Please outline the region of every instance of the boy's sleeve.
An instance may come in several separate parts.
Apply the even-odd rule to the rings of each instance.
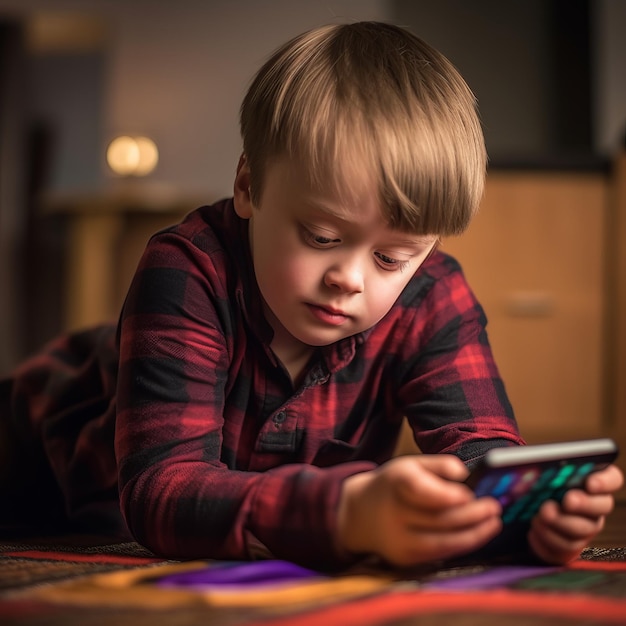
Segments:
[[[231,470],[222,462],[225,401],[233,345],[224,276],[207,268],[215,260],[217,269],[225,264],[211,256],[223,252],[202,250],[181,236],[171,233],[159,235],[149,243],[129,291],[120,322],[120,364],[117,392],[116,448],[121,508],[127,524],[136,540],[159,554],[179,558],[213,558],[248,559],[265,550],[278,558],[285,558],[312,567],[325,568],[340,565],[343,559],[333,544],[335,517],[343,478],[374,466],[369,463],[354,463],[327,469],[296,463],[261,472]]]
[[[417,310],[415,335],[420,346],[410,354],[405,354],[405,376],[399,393],[418,445],[424,453],[453,453],[471,466],[492,447],[525,444],[520,435],[513,411],[491,350],[486,330],[487,318],[469,286],[457,262],[450,257],[441,254],[428,266],[426,279],[433,283]]]

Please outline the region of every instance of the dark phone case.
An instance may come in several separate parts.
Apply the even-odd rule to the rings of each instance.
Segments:
[[[504,526],[502,532],[474,556],[504,557],[526,552],[526,536],[530,522],[541,506],[548,498],[560,502],[569,488],[584,488],[584,483],[589,474],[604,468],[614,461],[618,454],[618,448],[613,440],[606,438],[554,444],[492,449],[472,472],[466,482],[475,492],[478,497],[489,495],[498,499],[503,508],[502,517]]]

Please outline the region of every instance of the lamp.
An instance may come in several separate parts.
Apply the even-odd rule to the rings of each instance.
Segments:
[[[121,176],[128,177],[133,176],[138,177],[147,175],[153,171],[158,162],[158,150],[153,140],[144,136],[121,135],[113,139],[108,146],[106,154],[107,163],[113,172]]]

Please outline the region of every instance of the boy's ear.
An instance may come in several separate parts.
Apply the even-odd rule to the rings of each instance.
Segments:
[[[250,192],[250,170],[245,155],[242,153],[237,168],[236,176],[234,184],[234,192],[233,196],[234,202],[234,207],[237,215],[243,219],[249,219],[252,215],[252,204]]]

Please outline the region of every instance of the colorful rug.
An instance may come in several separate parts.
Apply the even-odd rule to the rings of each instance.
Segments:
[[[486,623],[529,624],[536,626],[626,624],[626,548],[588,549],[581,559],[567,567],[505,566],[470,565],[429,568],[394,576],[386,572],[354,571],[338,576],[326,576],[280,561],[247,563],[202,561],[180,562],[160,560],[136,543],[113,543],[84,537],[55,543],[47,541],[7,542],[0,544],[0,624],[32,626],[126,626],[189,626],[193,624],[224,626],[415,626],[467,626]]]

